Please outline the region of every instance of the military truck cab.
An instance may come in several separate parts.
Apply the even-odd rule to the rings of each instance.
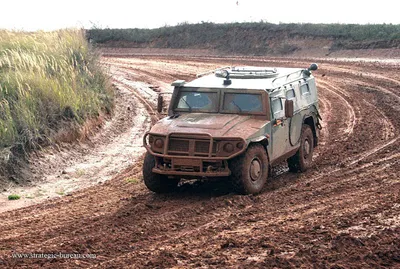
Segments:
[[[318,97],[315,80],[310,71],[317,70],[317,65],[313,64],[308,69],[294,68],[246,67],[225,67],[199,75],[197,79],[190,82],[176,81],[172,84],[174,88],[168,110],[168,116],[156,123],[144,137],[144,145],[147,151],[143,167],[144,182],[149,189],[155,192],[165,192],[172,191],[182,179],[216,177],[229,177],[238,192],[246,194],[260,192],[265,184],[272,166],[286,160],[291,172],[305,171],[312,166],[313,149],[318,145],[319,127]]]

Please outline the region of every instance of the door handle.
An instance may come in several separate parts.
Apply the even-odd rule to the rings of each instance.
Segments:
[[[274,123],[274,126],[283,126],[284,124],[284,120],[282,119],[276,119]]]

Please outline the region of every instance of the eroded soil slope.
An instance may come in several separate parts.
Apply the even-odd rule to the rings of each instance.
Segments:
[[[183,184],[175,194],[157,196],[146,189],[141,178],[141,157],[137,157],[130,166],[107,182],[75,192],[71,196],[0,214],[0,267],[53,268],[86,267],[115,268],[127,267],[226,268],[232,267],[281,268],[299,267],[334,268],[400,267],[400,77],[398,63],[367,62],[348,62],[319,60],[320,68],[315,74],[319,89],[323,123],[321,143],[315,155],[316,167],[303,174],[291,174],[282,169],[270,178],[264,192],[256,196],[236,196],[223,181],[202,181]],[[154,111],[157,92],[172,90],[168,85],[175,79],[193,79],[196,73],[226,65],[308,66],[313,59],[297,61],[288,59],[231,58],[148,55],[128,57],[108,57],[104,59],[114,71],[115,86],[133,91],[147,118],[155,122],[158,116]],[[11,253],[33,253],[89,253],[98,255],[95,259],[13,259]],[[155,86],[150,88],[137,86],[141,81]]]

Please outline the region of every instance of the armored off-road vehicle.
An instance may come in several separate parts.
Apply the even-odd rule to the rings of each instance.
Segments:
[[[149,189],[157,193],[168,192],[174,189],[181,179],[227,177],[241,194],[259,193],[266,182],[272,166],[286,160],[291,172],[305,171],[312,166],[313,149],[317,146],[321,119],[318,110],[318,98],[315,80],[310,71],[317,70],[317,64],[312,64],[308,69],[292,68],[228,67],[215,70],[200,75],[192,82],[176,81],[172,84],[174,88],[168,110],[168,116],[158,121],[144,137],[144,145],[147,150],[143,167],[144,182]],[[162,109],[162,101],[159,97],[158,110]]]

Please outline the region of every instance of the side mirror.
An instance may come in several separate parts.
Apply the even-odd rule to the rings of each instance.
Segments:
[[[286,118],[290,118],[293,117],[294,111],[294,104],[293,100],[287,100],[286,98],[285,103],[285,116]]]
[[[161,113],[163,108],[163,96],[160,94],[159,93],[157,100],[157,109],[158,113]]]
[[[318,69],[318,65],[315,63],[313,63],[313,65],[312,63],[308,69],[310,71],[314,71]]]

